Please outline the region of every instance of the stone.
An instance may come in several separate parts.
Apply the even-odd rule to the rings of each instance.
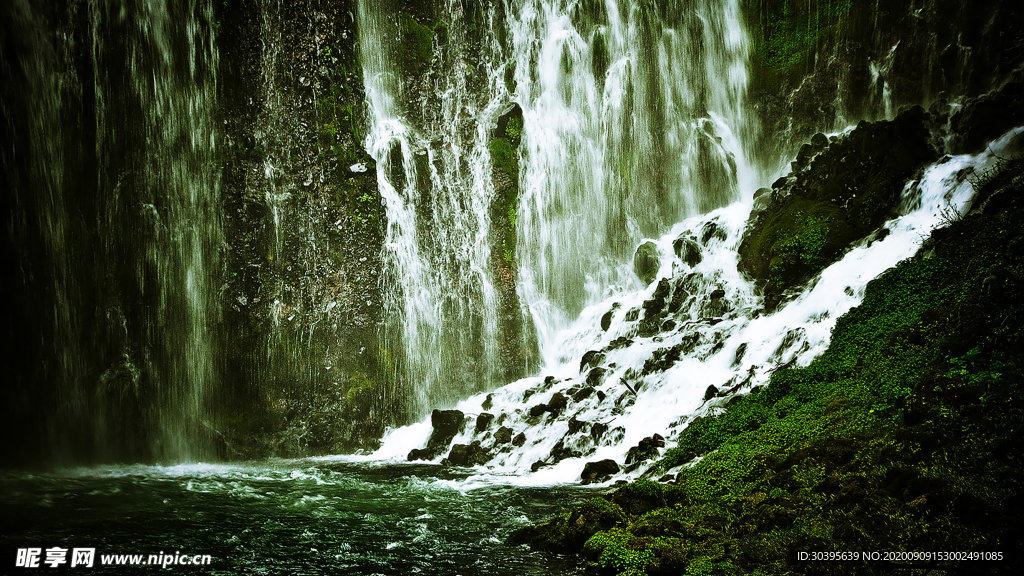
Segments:
[[[484,431],[488,428],[495,417],[493,414],[487,413],[485,412],[478,415],[476,421],[475,432],[480,433]]]
[[[506,444],[512,441],[512,429],[506,426],[502,426],[495,432],[494,437],[496,444]]]
[[[650,283],[656,278],[658,270],[660,266],[660,255],[656,244],[652,241],[647,241],[639,246],[635,251],[633,263],[634,271],[637,276],[645,285]]]
[[[700,247],[695,238],[688,236],[679,236],[673,243],[673,248],[677,256],[685,263],[692,268],[702,261],[702,255]]]
[[[427,460],[435,458],[443,452],[462,428],[465,420],[464,414],[457,410],[436,410],[432,411],[431,420],[433,430],[424,449],[415,449],[408,454],[408,460]]]
[[[591,369],[586,378],[587,385],[594,387],[598,386],[603,382],[607,372],[606,368],[600,367]]]
[[[512,439],[512,444],[517,447],[521,447],[525,444],[526,440],[525,433],[522,432]]]
[[[630,448],[627,453],[625,461],[626,465],[634,464],[649,460],[658,456],[660,448],[665,447],[664,438],[658,434],[654,434],[653,436],[645,438],[639,442],[637,446]]]
[[[709,385],[705,392],[704,397],[704,401],[706,402],[713,398],[717,396],[719,392],[718,388],[713,385]]]
[[[581,359],[580,368],[581,373],[587,366],[595,367],[601,364],[605,358],[605,353],[598,351],[592,350],[585,353]]]
[[[578,392],[574,393],[572,397],[575,402],[579,402],[589,397],[594,394],[595,388],[589,386],[581,388]]]
[[[620,470],[619,466],[614,460],[608,459],[592,462],[587,462],[584,466],[581,476],[582,484],[600,483],[609,480],[613,474],[617,474]]]

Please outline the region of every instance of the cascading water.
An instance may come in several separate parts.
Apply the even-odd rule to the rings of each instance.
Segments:
[[[577,481],[585,460],[611,459],[631,464],[630,449],[656,434],[670,438],[695,417],[719,413],[734,394],[745,394],[767,384],[771,373],[783,366],[805,366],[826,349],[836,320],[862,300],[867,283],[898,262],[915,254],[930,231],[970,209],[975,190],[964,175],[984,173],[1017,147],[1024,128],[1016,128],[976,155],[949,156],[927,168],[920,179],[906,183],[898,217],[884,224],[887,234],[874,234],[857,243],[846,255],[809,282],[805,290],[773,314],[764,315],[751,284],[737,273],[736,253],[751,206],[741,202],[680,223],[656,242],[663,252],[670,255],[683,238],[699,245],[700,261],[687,263],[678,256],[666,258],[657,274],[661,280],[638,292],[620,290],[604,301],[586,308],[569,328],[559,333],[553,360],[544,367],[544,376],[526,378],[487,394],[472,396],[455,407],[469,417],[490,414],[456,435],[450,442],[477,449],[478,480],[534,484]],[[430,420],[391,432],[373,459],[403,458],[430,434]],[[650,464],[638,461],[623,471],[634,478],[644,473]],[[535,474],[522,474],[529,467]]]
[[[7,10],[11,41],[23,45],[5,71],[5,111],[9,131],[3,159],[15,217],[11,232],[23,272],[14,299],[28,298],[27,315],[35,310],[34,291],[53,295],[53,307],[22,326],[41,332],[41,346],[30,353],[40,367],[32,376],[39,381],[23,382],[16,404],[30,414],[47,414],[42,449],[62,458],[138,458],[189,459],[212,456],[207,408],[213,377],[211,327],[217,324],[218,253],[221,247],[212,117],[217,59],[211,7],[197,2],[166,1],[130,6],[70,3],[63,12],[29,2],[18,2]],[[17,119],[19,102],[30,112],[27,119]]]
[[[632,273],[619,265],[645,236],[655,236],[683,218],[726,205],[752,189],[754,171],[739,144],[753,128],[742,107],[746,81],[747,47],[737,2],[693,5],[675,2],[659,7],[614,2],[573,4],[535,1],[521,3],[498,2],[468,9],[454,1],[442,9],[448,43],[432,63],[446,70],[431,77],[437,102],[428,99],[422,110],[400,106],[411,99],[403,49],[390,39],[403,37],[403,17],[380,3],[360,2],[361,53],[373,128],[366,147],[377,160],[378,177],[388,216],[387,260],[392,297],[388,310],[394,324],[390,334],[403,342],[407,380],[415,391],[415,412],[421,414],[502,382],[503,316],[517,315],[521,325],[536,331],[541,350],[551,351],[554,334],[613,286],[637,286]],[[495,183],[496,141],[502,137],[518,145],[510,176],[518,184]],[[522,126],[496,135],[495,127],[514,103],[522,112]],[[515,239],[497,248],[492,240],[506,217]],[[510,309],[501,282],[516,277],[515,296],[520,303]]]

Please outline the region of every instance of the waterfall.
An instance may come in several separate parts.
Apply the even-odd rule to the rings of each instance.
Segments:
[[[754,172],[740,144],[756,128],[743,109],[748,48],[737,2],[671,2],[658,6],[625,2],[494,2],[469,6],[454,0],[439,8],[433,57],[427,72],[412,70],[403,37],[419,23],[385,3],[363,1],[359,8],[361,53],[373,127],[366,146],[377,161],[377,174],[388,218],[385,260],[391,337],[402,340],[408,382],[419,414],[500,384],[508,369],[507,317],[513,315],[526,333],[520,344],[526,352],[515,359],[521,375],[538,348],[548,362],[554,336],[586,307],[606,297],[609,289],[640,286],[626,263],[642,239],[659,236],[679,220],[729,204],[753,192]],[[512,185],[495,176],[501,164],[498,138],[511,144]],[[509,115],[521,111],[522,126],[508,129]],[[515,239],[495,242],[508,225]]]
[[[212,327],[217,324],[220,234],[213,120],[217,57],[211,6],[201,2],[165,0],[127,6],[73,2],[62,11],[22,0],[5,10],[8,39],[19,46],[4,70],[7,139],[3,159],[14,217],[11,236],[20,266],[13,298],[27,309],[13,326],[26,332],[15,337],[38,341],[19,345],[34,368],[15,405],[45,420],[41,449],[63,458],[126,458],[191,459],[211,456],[208,408],[214,375]]]

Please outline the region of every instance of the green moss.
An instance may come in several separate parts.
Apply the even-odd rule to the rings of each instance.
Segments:
[[[516,245],[516,227],[519,196],[519,166],[518,155],[506,138],[493,138],[489,144],[489,148],[492,164],[507,180],[506,184],[497,186],[497,197],[493,203],[492,218],[497,224],[498,231],[500,235],[500,251],[506,264],[511,265],[514,260]],[[518,131],[522,128],[514,128],[513,118],[509,120],[507,131]]]
[[[434,32],[429,28],[421,24],[411,15],[401,11],[398,15],[400,30],[402,37],[402,50],[403,66],[408,73],[415,74],[421,73],[427,66],[432,58],[434,38]]]

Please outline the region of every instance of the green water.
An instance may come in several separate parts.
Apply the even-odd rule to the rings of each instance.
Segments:
[[[596,494],[593,490],[570,486],[522,487],[470,478],[467,471],[430,466],[302,460],[261,462],[248,465],[214,465],[97,467],[43,473],[9,472],[0,475],[0,573],[86,574],[199,573],[205,574],[516,575],[582,573],[573,560],[547,556],[503,543],[514,528],[541,521]],[[207,566],[102,565],[106,556],[172,554],[211,556]],[[16,567],[18,548],[43,548],[38,568]],[[94,567],[70,566],[72,548],[95,548]],[[45,563],[47,548],[68,548],[67,563],[54,568]]]

